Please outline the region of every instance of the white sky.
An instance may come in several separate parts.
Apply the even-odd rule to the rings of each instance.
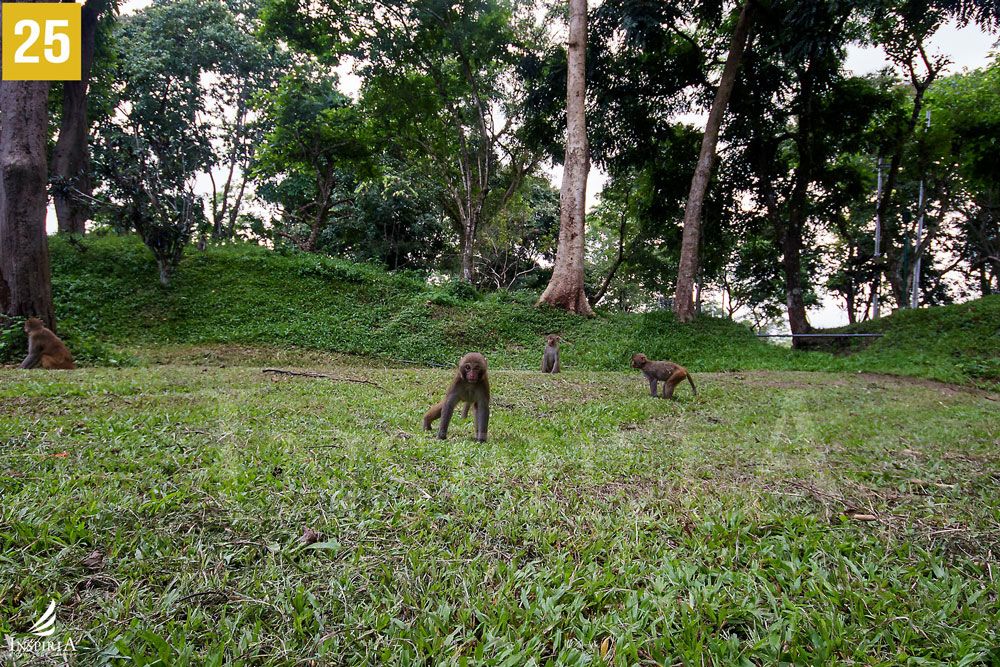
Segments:
[[[974,25],[959,29],[956,24],[950,23],[942,28],[930,41],[930,53],[945,54],[952,61],[946,70],[946,74],[984,67],[991,61],[991,53],[995,53],[998,47],[997,37],[989,35]],[[877,47],[871,48],[849,47],[846,65],[848,70],[856,74],[865,74],[877,71],[889,65],[883,49]],[[846,324],[847,318],[839,303],[831,297],[826,297],[822,306],[809,312],[810,320],[815,326],[826,327]],[[606,175],[596,168],[591,171],[588,181],[587,195],[588,209],[595,204],[606,180]],[[341,85],[349,95],[355,93],[360,83],[348,64],[340,67]],[[126,0],[122,4],[122,13],[132,13],[151,4],[151,0]],[[556,187],[560,184],[562,168],[557,166],[547,170]],[[50,233],[54,233],[56,226],[54,208],[50,205],[48,213],[47,226]],[[682,120],[700,125],[705,121],[687,115]],[[208,192],[208,177],[200,179],[199,185]]]

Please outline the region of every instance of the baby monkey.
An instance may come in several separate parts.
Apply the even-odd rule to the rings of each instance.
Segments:
[[[639,353],[633,355],[631,363],[632,367],[641,370],[648,380],[650,385],[650,393],[652,397],[656,397],[657,381],[663,381],[662,398],[673,398],[674,388],[686,378],[689,382],[695,395],[698,395],[692,378],[685,368],[670,361],[651,361],[643,354]]]
[[[19,367],[23,369],[29,369],[40,366],[45,369],[74,369],[75,365],[72,355],[64,344],[40,319],[32,317],[25,321],[24,330],[28,337],[28,354]]]
[[[560,373],[559,348],[559,342],[562,338],[557,335],[548,335],[546,345],[543,354],[541,370],[544,373]]]
[[[487,362],[484,356],[478,353],[468,353],[460,360],[456,375],[448,389],[443,401],[431,407],[424,416],[423,425],[425,430],[431,430],[433,422],[440,417],[441,421],[438,430],[438,439],[446,439],[448,427],[455,408],[459,401],[465,401],[464,416],[468,414],[470,405],[475,408],[474,418],[476,431],[476,440],[484,443],[487,439],[490,392],[487,371]]]

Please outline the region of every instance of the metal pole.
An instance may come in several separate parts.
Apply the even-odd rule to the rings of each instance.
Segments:
[[[883,158],[879,155],[878,162],[877,195],[876,204],[874,249],[874,254],[876,270],[872,286],[872,300],[873,306],[872,315],[873,319],[879,319],[880,315],[880,286],[881,278],[879,257],[880,259],[881,233],[881,217],[880,212],[883,184]]]
[[[922,177],[919,186],[918,221],[915,243],[914,246],[914,262],[913,266],[911,300],[910,307],[916,309],[919,305],[919,285],[922,253],[920,251],[920,246],[923,235],[924,219],[924,205],[925,201],[924,180]],[[930,125],[931,113],[928,109],[926,115],[925,134],[929,129]]]

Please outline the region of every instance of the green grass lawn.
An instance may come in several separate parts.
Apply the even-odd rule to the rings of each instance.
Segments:
[[[671,359],[698,373],[761,370],[889,373],[952,382],[1000,391],[1000,294],[958,305],[897,313],[857,329],[883,333],[885,338],[849,345],[845,351],[798,352],[760,341],[748,327],[721,318],[701,317],[688,326],[677,323],[670,312],[626,313],[599,311],[596,318],[582,318],[551,309],[534,307],[538,293],[523,291],[480,294],[463,282],[431,286],[422,276],[303,253],[282,254],[244,243],[188,251],[169,290],[159,286],[153,255],[134,237],[90,235],[75,245],[60,237],[49,237],[59,331],[80,363],[90,366],[130,366],[161,355],[155,348],[193,346],[270,348],[304,356],[317,352],[357,355],[387,363],[454,364],[462,352],[483,351],[499,368],[537,370],[546,333],[563,334],[562,361],[567,368],[606,371],[626,370],[632,353],[642,352],[654,359]],[[18,326],[0,332],[0,362],[19,362],[25,354],[24,335]]]
[[[677,401],[651,399],[638,372],[578,371],[549,376],[497,366],[489,443],[475,444],[471,420],[455,420],[449,441],[440,442],[419,430],[421,414],[443,392],[450,370],[402,369],[315,355],[299,363],[338,377],[368,380],[378,385],[262,374],[267,354],[186,353],[159,359],[164,365],[55,372],[0,371],[0,635],[24,633],[54,597],[59,601],[56,637],[72,636],[80,665],[581,664],[997,664],[1000,658],[1000,415],[996,394],[874,375],[757,371],[696,375],[699,396],[680,386]],[[314,545],[300,543],[305,528],[322,533]]]

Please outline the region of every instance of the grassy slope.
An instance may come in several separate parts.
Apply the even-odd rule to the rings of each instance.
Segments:
[[[530,369],[537,367],[544,334],[559,330],[570,343],[563,350],[564,367],[595,370],[622,370],[633,352],[642,351],[653,357],[671,358],[698,372],[755,369],[782,369],[886,372],[991,386],[1000,382],[1000,296],[959,306],[905,313],[880,321],[887,337],[856,354],[797,353],[756,340],[747,328],[708,317],[691,326],[677,326],[668,312],[637,315],[607,314],[588,320],[532,307],[532,294],[496,295],[464,302],[445,289],[431,289],[418,280],[328,258],[278,255],[257,247],[228,247],[188,253],[171,290],[160,289],[151,256],[134,238],[89,238],[83,253],[59,239],[52,239],[54,289],[62,325],[83,360],[109,356],[101,343],[123,346],[223,343],[287,348],[293,346],[387,359],[451,364],[466,350],[484,351],[496,367]]]
[[[475,444],[468,421],[457,420],[447,443],[419,431],[419,415],[446,380],[449,371],[332,366],[328,373],[374,381],[382,386],[264,375],[254,367],[169,366],[46,373],[0,369],[0,635],[26,630],[53,596],[60,601],[57,637],[72,636],[81,652],[79,664],[162,665],[427,664],[469,659],[472,664],[600,664],[603,653],[615,664],[987,664],[998,659],[1000,516],[1000,412],[988,397],[939,385],[870,376],[790,373],[703,374],[696,399],[681,387],[679,402],[650,399],[635,374],[573,371],[555,377],[513,370],[497,371],[490,443]],[[321,543],[305,549],[297,540],[306,527],[322,532]],[[878,517],[870,523],[846,518],[852,508]],[[104,562],[82,563],[96,549]]]

